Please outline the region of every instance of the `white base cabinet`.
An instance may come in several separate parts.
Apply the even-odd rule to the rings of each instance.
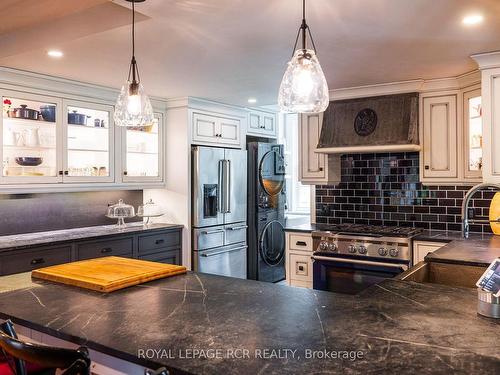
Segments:
[[[313,274],[311,257],[313,252],[313,241],[310,233],[286,232],[286,280],[288,285],[297,287],[312,288],[313,286]]]
[[[328,155],[315,152],[319,141],[323,119],[323,113],[317,113],[313,114],[299,114],[299,179],[302,184],[311,185],[320,185],[337,184],[340,180],[340,155]]]
[[[418,241],[414,241],[413,246],[413,263],[414,265],[421,261],[423,261],[426,255],[430,253],[435,251],[445,245],[447,243],[438,242]]]

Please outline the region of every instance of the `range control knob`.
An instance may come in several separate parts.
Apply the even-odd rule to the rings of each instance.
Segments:
[[[378,249],[378,254],[381,256],[386,256],[388,252],[389,251],[385,248],[382,247]]]
[[[325,241],[321,241],[319,245],[320,250],[324,250],[323,251],[328,249],[328,243]]]
[[[397,257],[399,254],[399,249],[395,248],[391,248],[393,249],[390,249],[389,253],[391,257]]]
[[[359,253],[362,254],[366,254],[367,252],[367,248],[364,246],[360,246],[358,250]]]
[[[348,248],[348,252],[351,253],[356,253],[357,250],[355,246],[353,245],[349,245]]]
[[[335,243],[331,242],[333,243],[329,243],[328,246],[328,250],[334,252],[338,251],[337,250],[337,247]]]

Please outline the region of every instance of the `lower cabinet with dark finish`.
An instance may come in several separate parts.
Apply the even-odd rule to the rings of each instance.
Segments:
[[[17,251],[10,252],[0,256],[0,274],[5,275],[30,271],[39,268],[70,262],[71,260],[71,245],[66,246],[56,247],[48,247]]]
[[[162,230],[145,231],[138,233],[107,236],[91,240],[78,240],[58,245],[48,246],[38,246],[21,250],[13,250],[0,253],[0,275],[6,275],[30,271],[39,268],[75,261],[110,256],[115,256],[141,259],[151,261],[180,265],[182,261],[182,227]]]
[[[181,264],[181,250],[179,249],[177,250],[168,250],[163,252],[142,256],[140,256],[139,259],[150,261],[179,265]]]
[[[133,256],[133,236],[123,238],[109,239],[79,243],[76,244],[76,248],[77,260],[82,260],[110,256],[116,256],[132,258]]]

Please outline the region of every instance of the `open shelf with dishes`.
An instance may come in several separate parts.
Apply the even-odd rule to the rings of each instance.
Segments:
[[[163,131],[162,127],[163,113],[157,113],[154,123],[138,128],[122,128],[116,127],[113,120],[114,102],[107,99],[109,93],[105,93],[101,99],[91,100],[89,96],[81,96],[81,92],[69,95],[46,91],[45,95],[41,89],[28,92],[24,87],[13,85],[5,87],[0,84],[0,95],[3,105],[0,120],[0,159],[2,163],[2,170],[0,174],[0,192],[24,191],[22,192],[86,190],[99,186],[105,189],[126,186],[163,186]]]
[[[57,136],[58,131],[57,122],[57,111],[59,103],[55,100],[51,101],[38,96],[4,95],[2,99],[3,106],[2,117],[2,134],[3,138],[2,151],[2,158],[3,164],[2,177],[7,180],[28,177],[58,178],[58,168],[57,151],[58,147]]]
[[[72,101],[64,101],[65,119],[66,123],[65,146],[65,179],[70,180],[92,180],[99,181],[110,180],[114,177],[110,162],[113,154],[113,133],[111,125],[112,123],[112,107],[103,105],[94,104]]]

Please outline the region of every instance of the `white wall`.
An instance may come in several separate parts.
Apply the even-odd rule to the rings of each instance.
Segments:
[[[166,185],[166,189],[148,189],[144,190],[144,201],[151,199],[164,208],[166,214],[163,216],[154,220],[154,222],[171,223],[180,224],[184,225],[183,236],[182,259],[182,264],[191,269],[191,238],[190,234],[191,208],[190,190],[191,178],[190,134],[187,107],[180,107],[167,110],[165,122],[165,168],[166,172],[165,177]]]

